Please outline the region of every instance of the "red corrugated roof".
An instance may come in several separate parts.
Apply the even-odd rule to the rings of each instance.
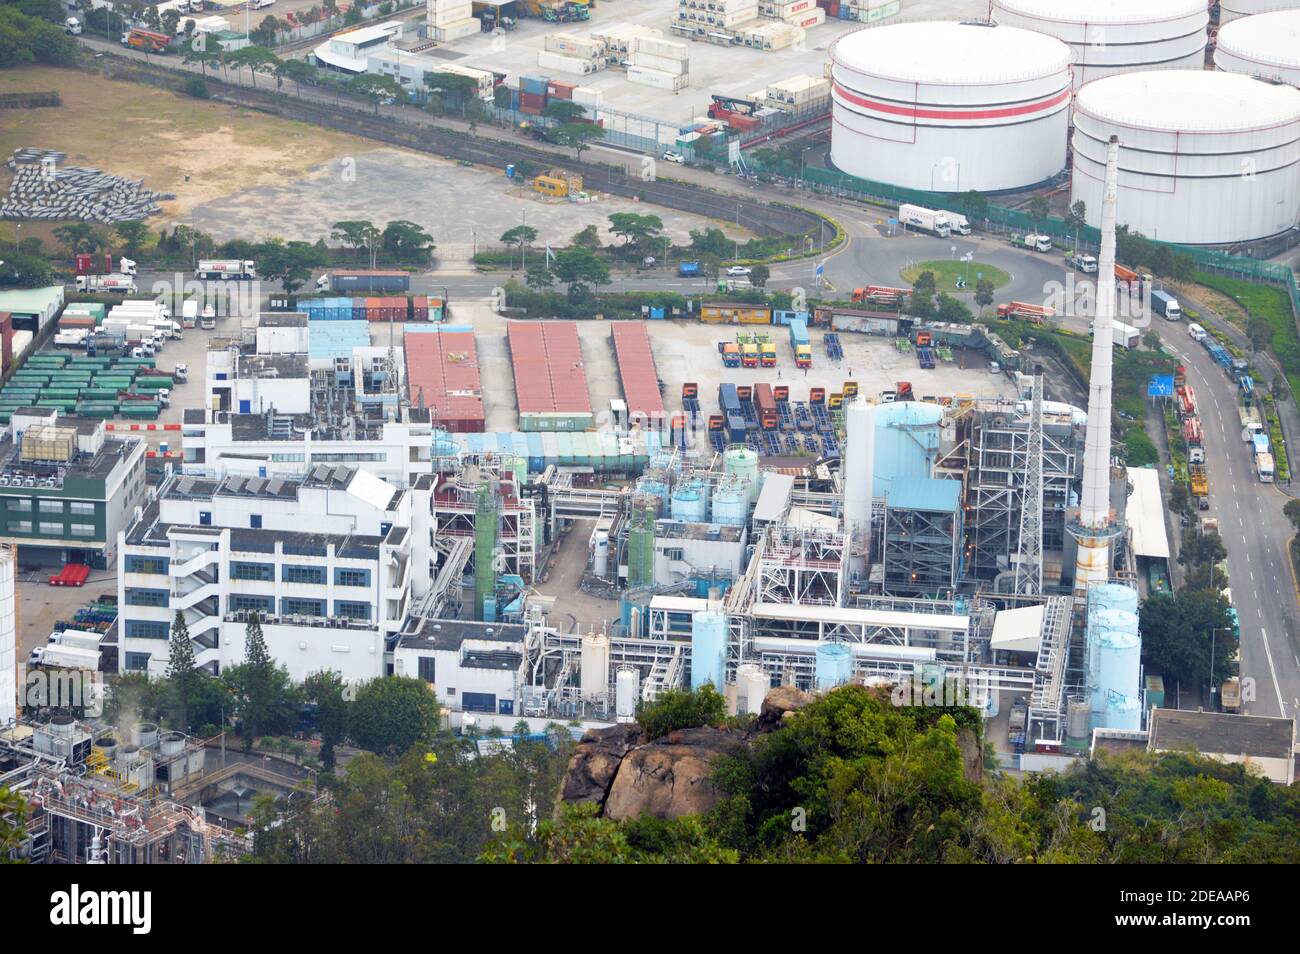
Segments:
[[[576,322],[512,322],[508,327],[508,337],[518,405],[520,413],[557,413],[590,414],[592,410]]]
[[[614,346],[621,379],[630,417],[641,416],[660,421],[666,414],[659,387],[659,381],[647,331],[643,322],[633,321],[612,323]]]
[[[422,390],[424,405],[430,410],[432,422],[453,430],[483,430],[484,414],[477,350],[473,334],[463,332],[410,334],[405,337],[404,346],[407,369],[408,396],[413,406],[418,406]]]

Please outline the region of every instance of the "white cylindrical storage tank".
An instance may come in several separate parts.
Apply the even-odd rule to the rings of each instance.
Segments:
[[[1073,86],[1076,90],[1086,83],[1112,74],[1152,69],[1200,69],[1203,65],[1208,36],[1209,10],[1204,0],[992,0],[992,16],[999,24],[1035,31],[1061,40],[1070,48]]]
[[[608,576],[610,544],[608,532],[600,531],[595,536],[593,558],[593,571],[596,576],[603,579]]]
[[[1270,237],[1292,228],[1300,211],[1300,90],[1233,73],[1169,70],[1116,75],[1092,82],[1079,91],[1075,100],[1074,161],[1071,202],[1084,201],[1089,225],[1099,226],[1107,144],[1112,135],[1120,137],[1118,222],[1153,240],[1194,245],[1226,245]]]
[[[146,722],[135,723],[132,729],[132,738],[135,745],[142,749],[152,749],[156,747],[158,742],[158,724]]]
[[[1090,704],[1088,698],[1072,698],[1068,701],[1067,710],[1067,737],[1075,740],[1088,738],[1091,718]]]
[[[16,636],[16,589],[15,552],[11,547],[0,547],[0,728],[16,720],[17,714],[17,659]]]
[[[732,480],[721,483],[713,493],[711,504],[711,522],[723,525],[742,526],[748,521],[749,509],[748,482],[743,480]]]
[[[632,668],[622,668],[616,673],[615,686],[615,705],[616,721],[620,723],[631,722],[635,720],[639,690],[639,676],[638,671]]]
[[[846,683],[851,679],[853,671],[853,660],[851,648],[842,643],[825,643],[818,646],[815,652],[815,686],[818,691],[828,691]]]
[[[721,692],[725,682],[725,667],[728,637],[728,619],[724,614],[708,611],[700,611],[693,614],[691,649],[691,688],[696,691],[708,682]]]
[[[1226,72],[1241,73],[1270,81],[1277,81],[1300,88],[1300,9],[1261,14],[1236,20],[1222,27],[1218,34],[1214,62],[1218,69]]]
[[[1136,614],[1138,610],[1139,595],[1135,588],[1121,583],[1105,583],[1093,585],[1088,591],[1088,606],[1090,611],[1100,611],[1106,609],[1114,609]]]
[[[1026,187],[1054,177],[1065,166],[1068,113],[1071,90],[1069,47],[1055,38],[1013,27],[955,22],[917,22],[867,28],[840,38],[831,47],[833,116],[832,161],[844,173],[893,185],[941,193],[988,192]]]
[[[734,477],[749,481],[746,490],[750,502],[756,500],[759,488],[759,456],[757,452],[750,448],[742,446],[729,447],[724,454],[724,472]]]
[[[673,520],[691,523],[703,522],[707,519],[708,503],[708,488],[700,479],[690,478],[681,482],[673,489],[670,505],[670,512]]]
[[[1137,698],[1139,693],[1141,641],[1139,637],[1130,633],[1109,631],[1101,634],[1098,667],[1098,687],[1092,703],[1093,712],[1103,711],[1111,694]]]
[[[877,408],[860,397],[848,403],[845,413],[846,441],[843,453],[844,516],[846,529],[851,538],[851,558],[854,570],[862,571],[869,546],[874,460],[875,427]]]
[[[1104,717],[1104,727],[1110,729],[1133,730],[1141,730],[1141,718],[1142,712],[1139,699],[1135,697],[1112,694],[1107,701]]]
[[[591,701],[606,699],[609,687],[610,645],[608,638],[601,634],[589,634],[582,639],[580,661],[581,665],[580,684],[582,698]]]
[[[737,696],[738,708],[743,714],[758,714],[771,687],[771,678],[761,666],[754,664],[744,664],[737,668]]]
[[[1275,11],[1300,9],[1300,0],[1221,0],[1220,7],[1220,27],[1237,19]]]

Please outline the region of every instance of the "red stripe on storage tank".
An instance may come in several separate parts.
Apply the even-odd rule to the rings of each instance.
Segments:
[[[1046,111],[1068,100],[1072,91],[1068,88],[1046,99],[1019,106],[966,110],[923,109],[912,106],[891,104],[875,100],[870,100],[850,92],[836,82],[834,89],[837,94],[849,102],[873,111],[918,119],[944,119],[963,120],[1008,118]]]

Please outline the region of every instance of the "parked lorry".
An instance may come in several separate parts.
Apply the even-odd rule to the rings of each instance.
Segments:
[[[65,20],[65,32],[72,35],[80,35],[83,29],[80,20],[76,17],[67,17]]]
[[[769,368],[777,366],[777,352],[775,344],[770,341],[766,341],[759,344],[760,354],[760,366]]]
[[[740,366],[740,352],[739,347],[735,342],[718,342],[718,346],[724,367],[733,368]]]
[[[1021,236],[1015,236],[1012,243],[1018,247],[1025,248],[1039,252],[1050,252],[1053,248],[1052,238],[1048,235],[1038,234],[1029,234]]]
[[[89,332],[85,329],[70,329],[57,332],[54,338],[54,347],[59,348],[79,348],[84,347],[89,337]]]
[[[1080,253],[1076,252],[1067,258],[1067,265],[1081,272],[1088,274],[1098,273],[1098,263],[1096,257],[1090,254]]]
[[[128,276],[117,274],[111,275],[77,275],[76,280],[76,287],[79,292],[102,293],[126,295],[137,293],[137,287],[133,279]]]
[[[149,53],[167,53],[175,39],[167,34],[138,28],[135,28],[121,35],[121,44],[130,48],[142,50]]]
[[[964,215],[946,210],[939,210],[939,214],[948,220],[950,233],[965,236],[971,234],[971,228],[968,220]]]
[[[943,212],[909,204],[902,204],[899,208],[899,221],[906,227],[940,237],[947,237],[950,233],[950,222]]]
[[[32,652],[32,662],[44,668],[53,668],[98,671],[101,655],[100,651],[70,646],[56,644],[40,647]]]
[[[188,299],[182,304],[181,321],[182,327],[186,329],[192,329],[197,326],[199,313],[199,304],[197,300],[193,299]]]
[[[1164,291],[1151,291],[1150,296],[1151,307],[1154,312],[1169,321],[1179,321],[1182,316],[1178,300]]]
[[[701,264],[697,261],[684,262],[679,263],[678,273],[679,277],[699,277],[702,273],[702,269]]]
[[[1048,306],[1036,305],[1019,301],[1013,301],[996,306],[999,318],[1027,320],[1037,324],[1043,324],[1047,318],[1055,317],[1055,310]]]
[[[1255,464],[1258,477],[1261,482],[1270,483],[1274,481],[1274,459],[1272,454],[1268,453],[1255,453]]]
[[[1257,406],[1247,408],[1239,408],[1239,418],[1241,426],[1241,438],[1243,442],[1251,442],[1255,436],[1264,432],[1262,420]]]
[[[879,306],[898,308],[907,302],[911,295],[911,289],[876,285],[870,285],[863,288],[854,288],[851,299],[853,303],[867,303]]]
[[[1192,495],[1196,497],[1204,497],[1208,496],[1208,477],[1204,465],[1191,464],[1189,467],[1189,472]]]
[[[812,367],[812,355],[810,339],[805,320],[800,319],[793,319],[789,326],[789,337],[791,346],[795,356],[796,367],[806,369]]]
[[[1128,349],[1132,349],[1137,347],[1141,339],[1141,333],[1139,329],[1130,325],[1117,321],[1112,321],[1112,328],[1113,344]]]
[[[196,279],[203,280],[253,280],[257,278],[255,262],[250,260],[201,260],[198,264],[195,274]]]
[[[934,369],[935,365],[934,350],[928,346],[917,347],[917,355],[919,366],[923,369]]]
[[[204,305],[200,318],[200,328],[206,330],[212,330],[216,328],[216,315],[214,306],[210,305]]]
[[[758,368],[759,360],[758,345],[751,343],[740,345],[741,361],[742,367],[749,368]]]
[[[1225,680],[1221,687],[1220,703],[1224,712],[1239,712],[1241,707],[1240,678],[1235,676]]]

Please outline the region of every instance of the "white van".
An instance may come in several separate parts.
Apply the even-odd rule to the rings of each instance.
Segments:
[[[1209,336],[1203,327],[1196,323],[1189,323],[1188,328],[1189,336],[1195,341],[1199,342],[1204,340]]]

